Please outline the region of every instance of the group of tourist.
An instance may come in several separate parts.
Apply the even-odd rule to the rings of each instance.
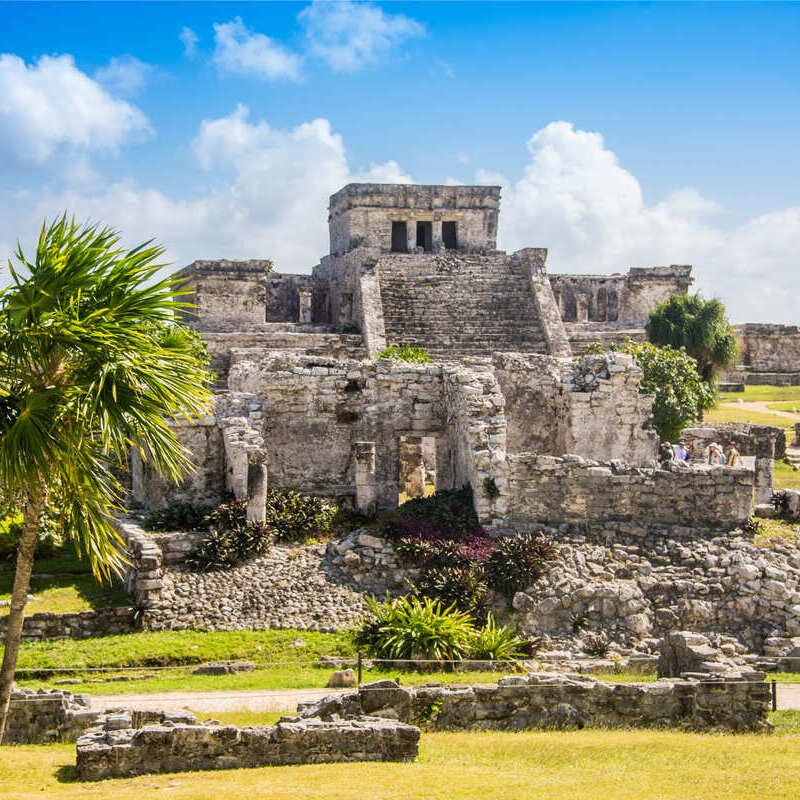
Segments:
[[[691,443],[682,440],[675,445],[668,442],[662,442],[659,454],[659,464],[663,467],[672,463],[680,463],[689,464],[693,461],[694,449]],[[708,447],[707,463],[711,465],[742,466],[743,462],[741,455],[733,442],[729,442],[725,448],[713,441]]]

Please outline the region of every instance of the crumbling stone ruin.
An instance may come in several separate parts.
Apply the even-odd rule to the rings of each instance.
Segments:
[[[649,515],[665,504],[673,509],[670,519],[653,520],[721,531],[747,518],[754,488],[752,469],[657,475],[652,471],[658,439],[649,424],[651,401],[638,393],[640,369],[622,354],[573,358],[565,322],[575,297],[591,289],[585,318],[593,324],[642,324],[648,309],[671,293],[685,291],[691,280],[687,266],[632,271],[625,277],[612,276],[601,286],[591,277],[583,290],[574,276],[547,276],[545,249],[527,248],[511,254],[496,250],[499,187],[350,184],[330,197],[330,251],[308,276],[271,273],[269,262],[195,262],[180,273],[196,307],[189,318],[207,342],[219,380],[215,413],[206,420],[176,423],[181,440],[192,450],[199,467],[181,487],[168,486],[134,458],[133,497],[154,508],[181,500],[216,502],[227,491],[248,502],[248,516],[258,519],[268,484],[334,498],[364,511],[397,505],[399,495],[420,496],[428,483],[441,490],[470,484],[480,523],[500,529],[582,519],[588,524]],[[425,346],[433,361],[422,365],[375,358],[387,343]],[[552,497],[562,487],[569,499],[556,508],[536,497]]]

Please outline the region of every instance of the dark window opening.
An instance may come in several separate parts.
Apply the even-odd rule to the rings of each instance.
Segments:
[[[445,249],[450,250],[457,250],[457,223],[454,221],[444,221],[442,224],[442,239]]]
[[[407,240],[407,222],[392,222],[391,243],[391,252],[396,252],[403,253],[407,252],[408,243]]]
[[[416,237],[416,246],[423,248],[425,252],[432,252],[432,222],[417,222]]]
[[[608,312],[607,317],[608,321],[618,321],[618,296],[616,291],[612,290],[608,294]]]

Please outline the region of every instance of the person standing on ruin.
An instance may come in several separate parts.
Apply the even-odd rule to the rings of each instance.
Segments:
[[[725,458],[724,462],[728,467],[743,466],[743,461],[741,455],[733,442],[729,442],[725,451]]]

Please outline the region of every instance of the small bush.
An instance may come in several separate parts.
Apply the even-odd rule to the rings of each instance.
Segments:
[[[20,538],[22,534],[23,516],[22,512],[10,512],[0,519],[0,562],[14,563]],[[46,509],[40,523],[40,531],[37,539],[35,553],[35,558],[48,558],[57,554],[59,550],[63,548],[63,540],[56,529],[53,519],[56,512],[52,509]]]
[[[423,570],[419,579],[413,587],[416,593],[439,600],[446,606],[454,606],[478,618],[483,618],[486,612],[488,587],[486,583],[484,572],[480,565],[472,563],[453,566],[441,566],[429,567]]]
[[[148,530],[159,531],[191,531],[208,530],[212,522],[213,506],[204,504],[180,503],[166,508],[149,512],[145,518],[144,524]]]
[[[413,363],[426,363],[430,362],[430,356],[425,348],[406,343],[398,345],[390,345],[378,353],[376,359],[390,359]]]
[[[337,513],[336,507],[322,498],[304,495],[293,489],[274,489],[268,491],[266,509],[266,525],[274,530],[276,538],[281,541],[304,541],[310,538],[323,537],[329,534]]]
[[[271,528],[264,523],[246,522],[246,504],[242,501],[232,501],[218,507],[209,517],[213,528],[201,541],[196,550],[187,557],[186,562],[190,568],[199,571],[213,571],[234,567],[248,559],[262,554],[268,551],[274,538]]]
[[[530,533],[516,533],[500,539],[486,561],[486,569],[489,585],[506,596],[510,600],[515,593],[529,587],[544,574],[549,564],[557,557],[557,552],[552,543],[541,535]]]
[[[383,525],[384,534],[394,539],[417,535],[429,538],[436,536],[443,538],[447,535],[460,537],[471,533],[476,534],[481,533],[482,529],[474,509],[471,488],[467,485],[461,489],[440,491],[428,497],[412,499],[402,505]]]
[[[582,643],[582,647],[585,653],[600,658],[606,656],[609,650],[610,643],[605,633],[602,632],[597,634],[587,634],[583,636]]]
[[[516,630],[511,627],[497,624],[491,612],[487,616],[486,624],[475,632],[469,652],[469,658],[479,660],[494,660],[499,661],[516,659],[524,656],[529,644],[527,640],[519,636]]]
[[[374,658],[409,660],[460,660],[469,649],[474,635],[473,621],[470,615],[451,606],[446,606],[436,599],[404,596],[380,603],[373,598],[368,598],[367,603],[373,618],[366,621],[354,636],[355,645]]]

